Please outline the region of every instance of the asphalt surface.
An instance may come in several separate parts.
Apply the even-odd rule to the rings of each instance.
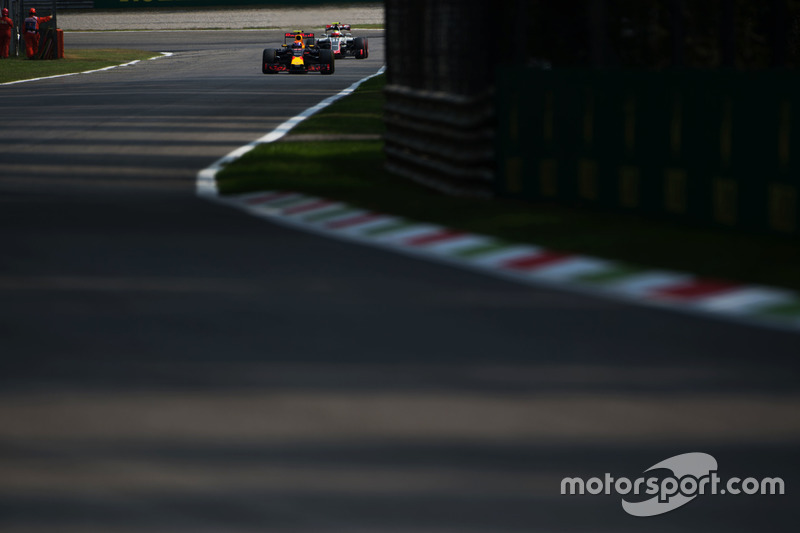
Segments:
[[[175,56],[106,72],[1,87],[0,158],[0,355],[0,529],[4,532],[248,532],[252,531],[343,532],[730,531],[796,531],[799,434],[798,335],[516,285],[443,266],[287,230],[194,197],[194,177],[202,167],[380,67],[383,59],[382,33],[370,32],[370,60],[338,62],[335,76],[262,76],[260,50],[279,41],[279,32],[242,32],[67,34],[67,46],[130,47],[176,52]],[[635,475],[669,456],[696,451],[713,454],[723,476],[780,476],[786,481],[787,496],[705,496],[667,515],[642,519],[623,513],[619,496],[561,496],[563,476]]]

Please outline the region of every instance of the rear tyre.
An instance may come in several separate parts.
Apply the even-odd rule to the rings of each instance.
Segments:
[[[276,53],[274,49],[264,49],[262,55],[262,73],[267,74],[274,74],[278,71],[270,70],[268,68],[268,66],[276,63]]]
[[[359,37],[354,40],[355,56],[356,59],[366,59],[368,56],[367,45],[368,47],[367,39],[363,37]]]
[[[334,73],[335,69],[335,63],[334,56],[332,51],[328,49],[320,50],[320,63],[323,65],[328,65],[328,68],[320,71],[322,75],[330,75]]]

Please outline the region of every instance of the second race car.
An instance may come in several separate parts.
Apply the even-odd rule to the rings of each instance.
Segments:
[[[334,23],[325,26],[325,35],[319,38],[317,42],[318,47],[324,49],[330,49],[333,53],[335,58],[341,58],[350,56],[359,59],[366,59],[369,55],[368,39],[365,37],[355,37],[350,33],[351,27],[349,24]]]

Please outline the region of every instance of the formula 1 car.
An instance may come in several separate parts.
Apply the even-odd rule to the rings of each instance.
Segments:
[[[283,45],[278,49],[264,49],[262,56],[262,73],[267,74],[274,74],[280,72],[298,73],[319,72],[323,75],[333,74],[335,70],[334,55],[330,49],[322,49],[315,45],[314,34],[301,31],[285,33]]]
[[[325,26],[325,35],[317,40],[317,47],[324,49],[330,49],[333,53],[335,58],[339,58],[351,56],[357,59],[365,59],[369,56],[368,39],[365,37],[354,37],[350,31],[351,27],[349,24],[334,23]]]

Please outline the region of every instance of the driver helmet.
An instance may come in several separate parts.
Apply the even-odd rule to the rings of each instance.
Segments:
[[[9,9],[7,8],[3,8],[2,11],[2,16],[6,16],[6,18],[9,14]]]
[[[29,15],[35,15],[36,13],[36,9],[34,8],[30,8],[29,13]]]
[[[297,49],[302,48],[302,43],[298,40],[292,43],[292,48],[293,48]]]

